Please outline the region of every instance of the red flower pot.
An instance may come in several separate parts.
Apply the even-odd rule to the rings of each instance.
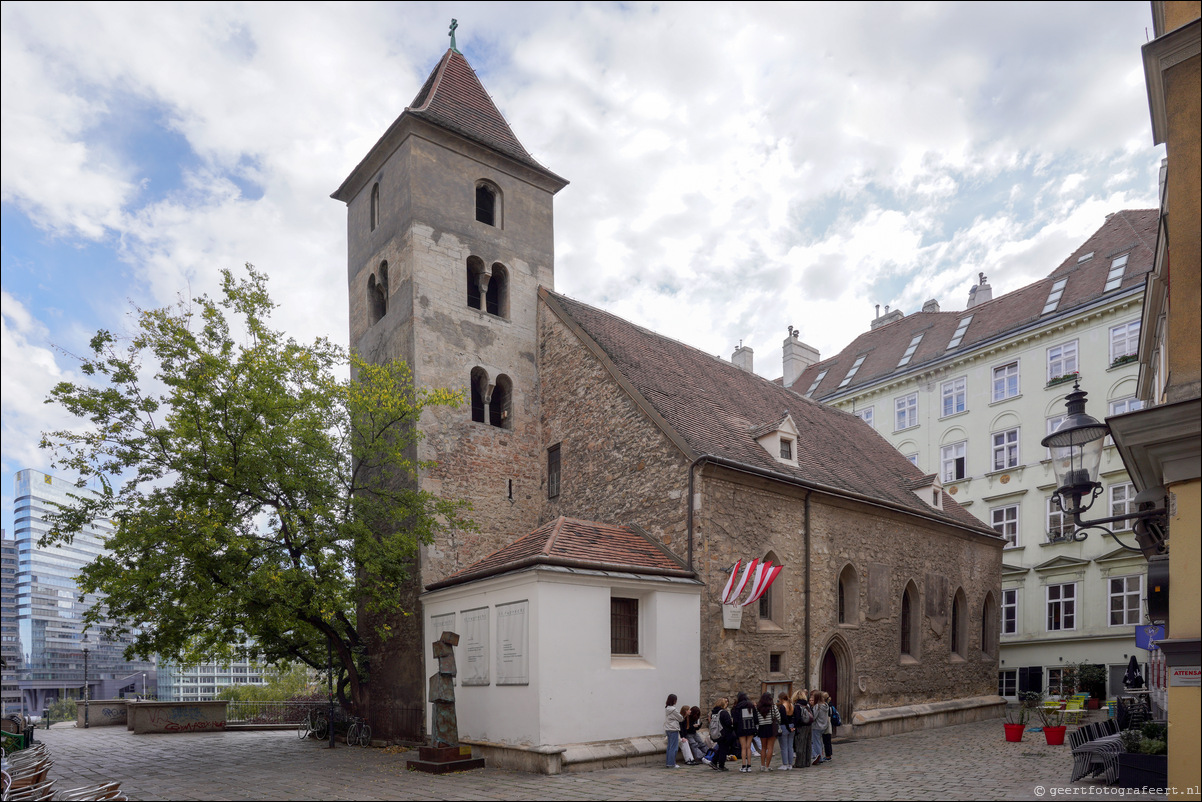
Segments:
[[[1065,741],[1066,729],[1066,724],[1059,726],[1044,726],[1043,729],[1047,745],[1063,745]]]
[[[1025,726],[1024,724],[1016,724],[1004,723],[1005,733],[1005,738],[1007,742],[1021,742]]]

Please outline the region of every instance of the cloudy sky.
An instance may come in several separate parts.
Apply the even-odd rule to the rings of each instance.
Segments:
[[[1149,3],[683,4],[340,3],[64,4],[4,2],[2,9],[2,495],[4,527],[11,533],[13,471],[50,466],[37,447],[39,431],[70,423],[43,402],[53,382],[77,376],[66,352],[82,353],[96,328],[124,328],[129,304],[158,305],[215,288],[219,269],[251,262],[270,275],[279,326],[306,340],[321,335],[347,342],[345,207],[328,197],[415,94],[448,45],[448,20],[459,18],[458,44],[529,152],[572,183],[556,197],[556,289],[725,358],[741,340],[755,349],[757,373],[780,376],[780,345],[790,324],[826,357],[867,327],[877,303],[912,312],[933,297],[947,310],[962,309],[977,271],[986,271],[997,295],[1049,273],[1114,210],[1155,207],[1160,148],[1153,148],[1140,52],[1151,25]]]

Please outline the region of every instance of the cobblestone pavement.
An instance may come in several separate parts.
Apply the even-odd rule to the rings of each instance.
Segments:
[[[405,770],[407,755],[341,745],[333,751],[284,731],[135,735],[120,727],[77,729],[70,725],[38,731],[37,738],[47,744],[55,763],[51,773],[65,789],[102,780],[118,780],[132,800],[503,800],[512,799],[577,800],[842,799],[1045,799],[1058,795],[1117,796],[1120,792],[1092,779],[1068,785],[1072,759],[1068,746],[1048,747],[1040,733],[1026,733],[1021,743],[1005,743],[1000,720],[835,744],[835,760],[821,766],[785,772],[742,774],[737,769],[721,775],[702,765],[669,771],[658,766],[614,769],[578,774],[544,776],[492,769],[436,777]]]

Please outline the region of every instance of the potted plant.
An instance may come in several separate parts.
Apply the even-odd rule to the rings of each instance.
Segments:
[[[1066,728],[1064,711],[1058,706],[1049,706],[1040,699],[1040,703],[1035,709],[1040,720],[1047,745],[1063,745],[1065,741]]]
[[[1119,773],[1117,784],[1125,788],[1138,788],[1142,787],[1161,788],[1167,787],[1167,733],[1164,725],[1156,722],[1146,722],[1141,729],[1132,729],[1124,731],[1119,735],[1125,752],[1118,755]]]
[[[1014,706],[1007,705],[1004,725],[1006,741],[1011,742],[1021,742],[1023,733],[1030,718],[1031,702],[1031,697],[1040,698],[1041,695],[1030,692],[1024,692],[1019,695],[1019,703]]]
[[[1075,665],[1076,683],[1082,692],[1087,692],[1091,695],[1086,704],[1087,709],[1100,709],[1102,700],[1105,695],[1106,671],[1104,666],[1082,662]]]

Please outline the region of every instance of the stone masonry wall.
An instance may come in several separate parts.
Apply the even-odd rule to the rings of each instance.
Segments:
[[[682,559],[687,559],[687,459],[640,409],[568,327],[549,308],[540,304],[540,333],[539,356],[542,381],[542,450],[540,497],[544,502],[540,523],[562,515],[620,525],[632,523],[641,526]],[[546,499],[546,447],[561,443],[561,492],[557,499]]]

